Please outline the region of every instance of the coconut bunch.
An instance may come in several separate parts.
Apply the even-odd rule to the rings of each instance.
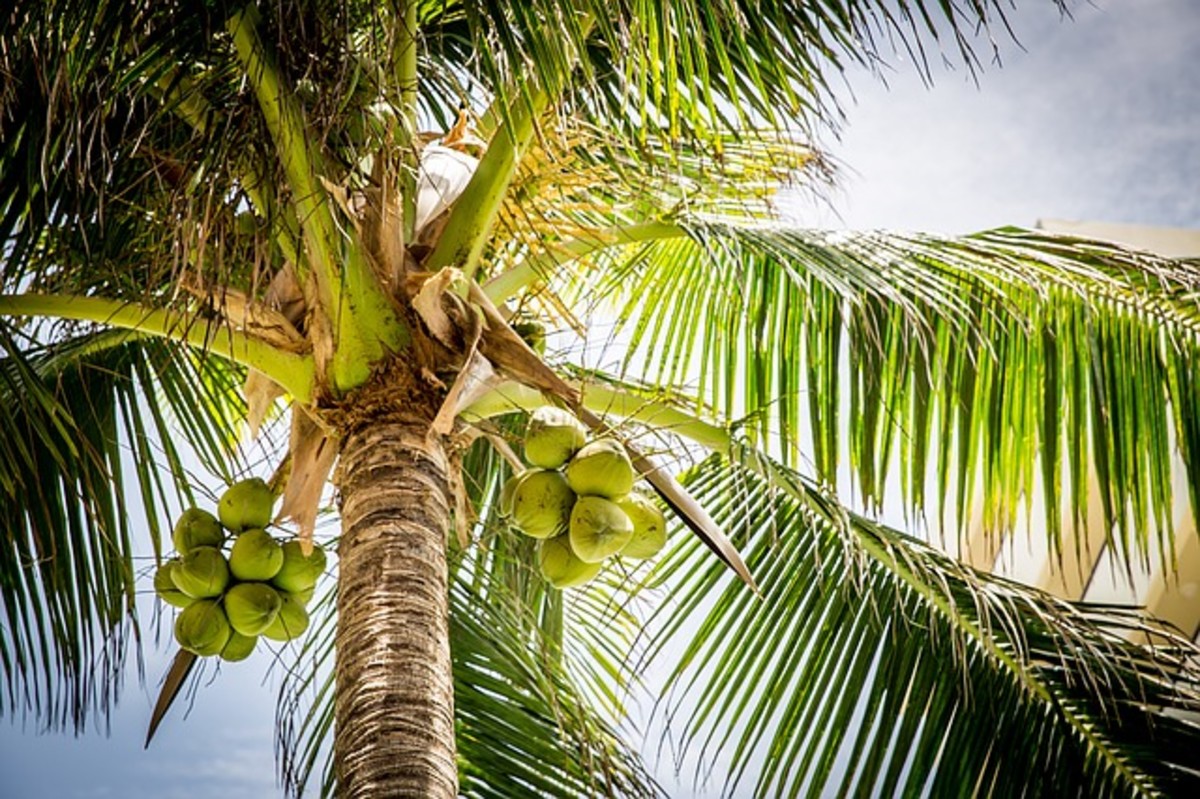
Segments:
[[[270,521],[276,496],[263,480],[254,478],[235,483],[219,499],[216,516],[195,506],[186,510],[173,528],[172,539],[177,553],[156,571],[153,582],[158,597],[181,610],[174,623],[174,636],[182,648],[200,656],[217,656],[232,662],[248,658],[262,636],[283,643],[301,635],[310,624],[306,608],[327,561],[322,547],[314,545],[310,555],[305,556],[298,541],[278,541],[265,528]]]
[[[540,540],[537,557],[542,575],[557,588],[580,586],[592,580],[610,557],[645,559],[657,554],[666,543],[665,516],[650,497],[634,489],[637,476],[625,447],[613,438],[589,440],[587,428],[569,412],[548,405],[532,412],[524,437],[524,455],[531,467],[511,477],[501,491],[500,511],[518,531]]]

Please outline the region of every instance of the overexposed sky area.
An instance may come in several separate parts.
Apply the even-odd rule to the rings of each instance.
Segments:
[[[935,63],[932,89],[925,91],[914,69],[896,58],[886,87],[856,74],[849,83],[857,103],[846,101],[847,121],[840,140],[827,139],[823,145],[842,165],[840,184],[830,198],[837,213],[824,209],[803,212],[805,223],[854,228],[895,228],[959,234],[1006,224],[1033,225],[1040,216],[1200,228],[1200,7],[1194,0],[1099,0],[1075,3],[1072,19],[1063,19],[1050,2],[1023,1],[1010,19],[1024,49],[1000,40],[1001,65],[986,62],[977,84],[961,65],[950,71]],[[982,59],[986,45],[975,48]]]
[[[1075,5],[1073,20],[1061,20],[1049,0],[1021,0],[1011,20],[1025,50],[1001,40],[1002,67],[988,61],[977,85],[961,66],[949,72],[936,62],[933,89],[926,89],[908,64],[895,57],[888,90],[864,74],[853,74],[841,96],[848,116],[840,140],[829,136],[822,146],[842,164],[840,187],[829,196],[830,205],[789,209],[803,225],[909,229],[961,234],[1003,224],[1031,225],[1046,217],[1200,228],[1200,2],[1196,0],[1099,0]],[[275,681],[263,679],[269,660],[263,656],[224,669],[214,681],[201,684],[193,713],[187,719],[175,708],[148,753],[141,746],[154,695],[171,651],[147,640],[147,685],[140,686],[132,669],[110,739],[95,731],[81,738],[37,735],[36,727],[0,720],[0,799],[82,799],[86,797],[228,799],[275,796],[272,739]],[[675,796],[696,796],[688,781],[676,785],[669,762],[658,766],[663,783]],[[710,790],[720,789],[721,767],[716,762]]]

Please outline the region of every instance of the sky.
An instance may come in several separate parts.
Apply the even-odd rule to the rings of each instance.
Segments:
[[[1002,66],[987,62],[977,84],[965,70],[934,67],[934,86],[927,89],[903,60],[893,56],[886,89],[868,75],[853,73],[841,95],[847,119],[839,138],[827,137],[821,144],[842,166],[839,187],[824,204],[788,208],[795,221],[808,226],[907,229],[958,234],[1004,224],[1033,225],[1043,217],[1200,228],[1200,3],[1195,0],[1098,0],[1075,7],[1073,20],[1062,19],[1047,0],[1023,0],[1010,17],[1024,50],[1004,40],[1000,44]],[[266,674],[273,661],[265,655],[224,667],[215,678],[201,685],[188,715],[174,708],[148,751],[141,747],[157,687],[172,652],[147,640],[145,685],[131,672],[109,737],[94,729],[80,738],[41,734],[17,720],[0,719],[0,799],[81,799],[88,797],[223,799],[276,796],[272,734],[278,674]],[[663,783],[677,796],[704,795],[675,783],[669,761],[658,767]]]
[[[1098,0],[1092,5],[1078,4],[1071,19],[1062,19],[1049,2],[1023,2],[1010,19],[1025,50],[1001,42],[1001,67],[986,63],[977,85],[965,70],[934,69],[934,88],[925,91],[914,71],[896,59],[887,87],[861,78],[850,81],[857,103],[849,106],[842,140],[824,143],[844,168],[831,210],[805,208],[804,221],[854,228],[894,228],[958,234],[1005,224],[1031,224],[1044,217],[1200,228],[1200,67],[1200,4],[1183,0]]]

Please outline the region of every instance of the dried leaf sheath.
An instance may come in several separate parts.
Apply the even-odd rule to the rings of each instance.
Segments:
[[[323,493],[337,454],[337,444],[328,431],[315,421],[304,407],[293,406],[289,447],[290,469],[278,515],[279,519],[290,519],[295,522],[302,548],[307,553],[311,551],[313,535]]]

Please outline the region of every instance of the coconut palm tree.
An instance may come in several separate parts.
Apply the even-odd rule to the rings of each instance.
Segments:
[[[179,504],[192,504],[195,463],[229,483],[248,470],[245,427],[286,435],[268,468],[292,531],[311,543],[327,481],[336,487],[336,575],[286,676],[278,720],[284,785],[359,796],[659,794],[623,721],[649,668],[667,672],[650,712],[696,761],[725,763],[713,776],[730,792],[777,796],[817,793],[1123,795],[1195,791],[1200,703],[1194,645],[1132,609],[1073,604],[962,565],[927,542],[877,520],[893,475],[908,513],[956,536],[976,507],[995,534],[1008,530],[1035,489],[1045,497],[1045,533],[1061,557],[1085,515],[1089,474],[1100,488],[1111,547],[1127,565],[1171,539],[1171,463],[1179,460],[1200,508],[1200,271],[1195,264],[1012,228],[963,237],[823,232],[777,222],[771,201],[784,185],[819,191],[831,177],[825,158],[808,143],[839,119],[831,83],[848,64],[874,64],[884,44],[902,46],[920,67],[932,47],[977,67],[973,31],[1005,30],[1001,2],[596,2],[592,0],[207,3],[44,0],[5,11],[0,32],[0,233],[3,237],[0,603],[0,710],[70,729],[117,701],[121,668],[140,641],[138,552],[164,557],[163,531]],[[539,575],[535,544],[503,524],[498,495],[514,470],[526,413],[545,404],[565,408],[626,447],[675,527],[670,548],[647,565],[619,559],[585,588],[556,590]],[[196,657],[180,654],[163,697],[195,672]],[[849,478],[863,503],[844,499]]]

